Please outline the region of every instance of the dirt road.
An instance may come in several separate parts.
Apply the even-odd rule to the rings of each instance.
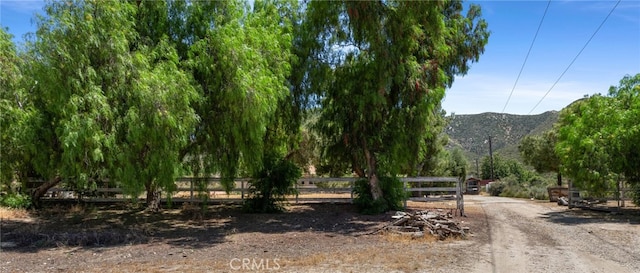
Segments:
[[[607,213],[576,210],[568,210],[564,207],[524,200],[497,197],[475,196],[465,196],[466,206],[480,206],[485,212],[488,228],[487,232],[488,238],[487,243],[479,246],[478,263],[475,272],[624,272],[640,272],[640,224],[636,221],[621,217],[608,217]]]

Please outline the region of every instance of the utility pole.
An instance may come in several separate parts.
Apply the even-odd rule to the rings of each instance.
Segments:
[[[489,149],[490,159],[491,177],[492,182],[494,179],[494,166],[493,162],[492,145],[492,139],[490,135],[489,138]]]
[[[477,177],[481,177],[480,173],[479,172],[478,158],[475,159],[476,175]]]

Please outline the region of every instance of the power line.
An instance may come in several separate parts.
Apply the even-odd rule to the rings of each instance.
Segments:
[[[607,20],[622,0],[618,0],[614,6],[598,27],[585,44],[575,57],[573,59],[567,67],[558,78],[551,87],[545,94],[538,102],[529,112],[528,114],[531,114],[539,105],[546,97],[555,86],[569,69],[581,54],[587,46]]]
[[[543,15],[541,19],[535,34],[528,51],[525,58],[518,75],[513,86],[509,96],[502,110],[503,114],[511,98],[516,87],[523,70],[527,61],[533,46],[535,42],[543,22],[546,15],[551,2],[551,0],[549,0],[546,7]]]

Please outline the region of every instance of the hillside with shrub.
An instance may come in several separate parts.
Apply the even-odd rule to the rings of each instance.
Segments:
[[[449,147],[459,147],[464,151],[470,162],[472,162],[477,158],[481,158],[489,154],[489,136],[492,140],[492,146],[494,154],[500,154],[505,157],[521,161],[517,147],[520,142],[525,136],[539,134],[552,128],[554,123],[558,120],[558,111],[550,111],[535,115],[519,115],[495,113],[490,112],[478,114],[460,115],[453,114],[447,117],[448,124],[445,128],[445,132],[448,136],[450,140]]]

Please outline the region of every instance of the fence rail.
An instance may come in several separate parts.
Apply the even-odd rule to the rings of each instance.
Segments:
[[[627,206],[626,202],[633,202],[633,188],[621,188],[614,191],[610,191],[602,192],[598,195],[595,195],[585,190],[582,190],[578,188],[570,187],[568,190],[568,201],[570,207],[599,206],[605,206],[609,205],[607,201],[612,201],[617,202],[616,206],[619,208]]]
[[[297,194],[290,196],[288,199],[297,203],[301,201],[316,202],[320,201],[341,202],[352,202],[354,197],[354,183],[361,178],[353,177],[313,177],[309,178],[300,178],[295,185]],[[456,209],[462,214],[464,213],[463,190],[463,182],[454,177],[403,177],[399,178],[403,183],[405,191],[410,195],[410,200],[421,201],[456,200]],[[220,183],[221,178],[207,178],[203,180],[207,182],[206,188],[203,192],[199,191],[196,184],[196,178],[186,177],[176,179],[177,188],[171,198],[175,202],[200,202],[199,194],[204,194],[208,201],[214,202],[243,201],[249,189],[249,178],[242,178],[234,179],[234,186],[228,194]],[[67,199],[74,199],[92,202],[111,202],[131,199],[130,195],[126,196],[121,188],[113,187],[99,187],[92,190],[75,191],[62,188],[53,188],[48,191],[44,199],[54,200]],[[341,186],[321,184],[327,182],[340,182]],[[425,183],[436,184],[440,186],[422,187]],[[30,181],[30,185],[36,185],[41,181]],[[323,196],[314,196],[314,194],[326,194]],[[405,199],[404,205],[406,209],[407,204]],[[428,194],[423,196],[423,192]],[[187,196],[183,196],[186,192]],[[166,197],[162,199],[166,201]]]

